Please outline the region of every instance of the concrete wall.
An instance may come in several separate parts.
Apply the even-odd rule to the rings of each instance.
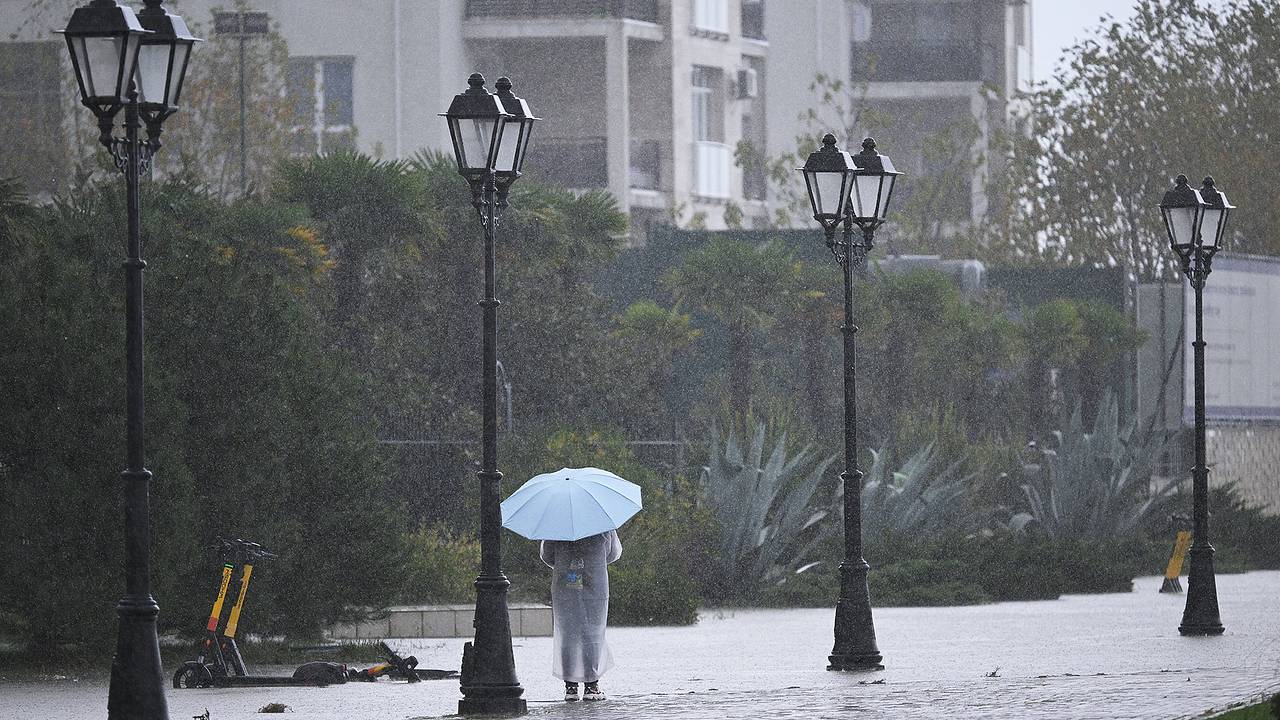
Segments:
[[[1280,424],[1252,424],[1209,426],[1206,432],[1206,449],[1210,472],[1211,485],[1235,482],[1248,503],[1266,508],[1270,514],[1280,515]]]
[[[1171,476],[1189,476],[1192,463],[1194,435],[1190,426],[1184,422],[1184,369],[1183,352],[1187,346],[1183,307],[1183,287],[1181,282],[1169,282],[1162,288],[1157,284],[1142,285],[1138,292],[1138,322],[1149,338],[1138,354],[1138,413],[1143,419],[1157,413],[1164,428],[1178,433],[1177,446],[1166,460],[1165,472]],[[1212,486],[1235,482],[1248,502],[1266,508],[1270,514],[1280,514],[1280,423],[1263,421],[1247,422],[1215,422],[1211,420],[1206,429],[1206,450]],[[1168,383],[1161,383],[1166,370],[1170,370]],[[1161,391],[1164,395],[1164,405],[1160,404]]]
[[[396,606],[385,609],[374,618],[360,624],[338,624],[329,629],[330,636],[336,639],[368,639],[446,637],[473,637],[474,605],[457,604],[434,606]],[[545,605],[525,603],[510,603],[509,614],[512,635],[518,637],[550,636],[553,631],[552,609]]]

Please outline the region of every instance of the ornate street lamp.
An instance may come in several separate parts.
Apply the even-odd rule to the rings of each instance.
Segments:
[[[1184,635],[1220,635],[1224,630],[1219,613],[1214,565],[1214,549],[1210,543],[1209,526],[1208,468],[1206,459],[1205,374],[1205,341],[1203,335],[1203,289],[1211,270],[1212,259],[1221,247],[1228,216],[1233,207],[1222,192],[1218,190],[1212,177],[1206,177],[1199,192],[1191,188],[1185,175],[1178,175],[1173,188],[1164,194],[1160,207],[1171,248],[1180,260],[1182,271],[1194,290],[1195,306],[1194,376],[1195,432],[1193,479],[1193,542],[1191,547],[1187,597],[1179,632]]]
[[[876,153],[873,138],[863,140],[863,151],[853,156],[838,149],[834,135],[826,134],[821,148],[810,155],[803,169],[814,218],[823,227],[826,243],[844,273],[844,322],[841,328],[844,339],[845,468],[840,477],[843,485],[845,556],[840,566],[841,586],[835,614],[835,641],[827,670],[866,670],[883,669],[876,641],[867,580],[869,565],[862,556],[861,495],[863,473],[857,469],[855,346],[856,327],[853,306],[853,273],[865,266],[867,255],[874,246],[874,231],[884,222],[898,175],[888,157]],[[842,237],[836,240],[836,228],[843,221]],[[854,239],[854,225],[862,231],[860,241]]]
[[[146,171],[159,144],[160,125],[176,109],[189,53],[196,39],[190,36],[181,18],[167,14],[160,0],[148,0],[140,16],[111,0],[95,0],[75,10],[64,32],[83,103],[99,118],[100,139],[125,177],[128,221],[127,256],[124,262],[126,303],[126,468],[123,472],[125,513],[125,594],[117,605],[118,631],[116,652],[112,662],[108,706],[108,718],[168,718],[156,627],[159,608],[151,593],[150,573],[151,525],[149,502],[150,472],[145,468],[143,370],[143,273],[139,213],[139,176]],[[115,136],[115,118],[124,109],[123,137]],[[148,142],[140,143],[138,131],[144,118],[148,126]]]
[[[497,390],[496,327],[496,269],[495,234],[500,214],[507,206],[508,189],[521,173],[524,154],[534,119],[525,102],[511,94],[511,81],[504,77],[497,81],[498,94],[485,92],[483,75],[471,74],[468,89],[454,98],[446,117],[459,172],[470,184],[473,202],[485,229],[484,259],[485,293],[480,305],[483,309],[483,395],[482,468],[477,474],[480,481],[480,518],[481,570],[476,580],[475,641],[464,645],[459,714],[522,714],[528,711],[514,667],[507,594],[510,583],[501,569],[501,531],[500,486],[502,475],[497,468]]]

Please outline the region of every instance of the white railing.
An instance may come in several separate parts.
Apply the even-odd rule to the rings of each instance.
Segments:
[[[703,141],[696,141],[695,146],[695,174],[694,191],[696,195],[708,198],[728,199],[730,197],[729,178],[731,163],[731,152],[729,146],[722,143]]]
[[[693,30],[722,34],[729,34],[728,5],[728,0],[693,0]]]
[[[1019,45],[1016,49],[1016,59],[1015,70],[1017,74],[1016,85],[1017,90],[1022,91],[1030,91],[1034,79],[1032,76],[1032,59],[1030,51],[1026,46]]]

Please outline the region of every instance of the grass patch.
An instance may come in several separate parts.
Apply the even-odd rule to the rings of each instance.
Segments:
[[[1268,699],[1250,704],[1241,703],[1239,707],[1234,707],[1217,714],[1207,715],[1215,720],[1273,720],[1280,719],[1280,693],[1276,693]]]

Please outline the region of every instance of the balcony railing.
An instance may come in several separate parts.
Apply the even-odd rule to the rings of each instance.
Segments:
[[[662,146],[659,140],[632,140],[630,148],[629,184],[631,188],[649,190],[658,190],[661,186],[661,164]]]
[[[516,17],[520,18],[543,17],[597,17],[633,19],[654,23],[658,23],[658,0],[466,0],[466,14],[467,18],[492,17]]]
[[[727,144],[699,140],[695,145],[695,174],[694,191],[696,195],[707,198],[726,199],[730,198],[729,181],[729,172],[731,164],[731,149]]]
[[[852,44],[851,79],[885,82],[941,81],[972,81],[982,79],[977,45],[951,42],[870,42]]]
[[[573,189],[608,188],[607,143],[606,137],[566,138],[539,138],[535,132],[527,149],[524,168],[527,174],[543,182]]]

